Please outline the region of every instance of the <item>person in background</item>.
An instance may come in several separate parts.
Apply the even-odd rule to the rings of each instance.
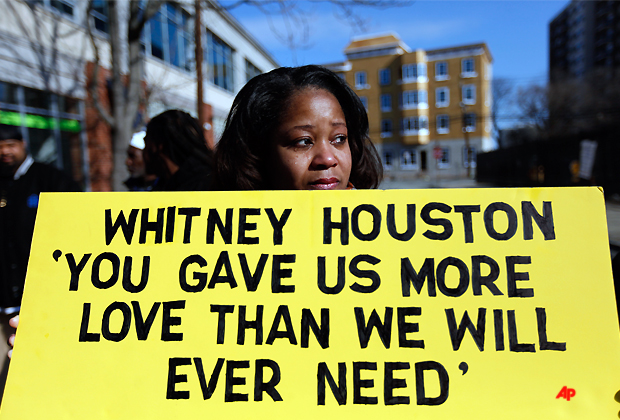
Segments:
[[[301,189],[312,189],[316,190],[358,188],[377,188],[382,178],[382,166],[378,153],[370,140],[368,118],[364,107],[358,97],[341,78],[329,70],[318,66],[309,65],[295,68],[280,68],[253,78],[243,87],[234,100],[224,131],[216,149],[217,185],[220,190]]]
[[[13,329],[8,323],[10,318],[19,312],[37,209],[41,192],[75,192],[80,191],[79,185],[63,172],[52,166],[35,162],[28,152],[19,127],[0,124],[0,348],[8,350],[8,339]],[[0,375],[0,395],[4,387],[9,359],[5,359]]]
[[[168,110],[154,117],[147,125],[143,155],[146,173],[157,175],[152,191],[203,191],[212,189],[212,182],[213,152],[207,146],[203,131],[198,121],[187,113],[179,110]]]
[[[150,191],[157,176],[148,173],[147,175],[143,158],[143,150],[145,146],[144,138],[146,134],[146,131],[141,131],[133,134],[130,144],[127,149],[127,157],[125,163],[130,176],[124,183],[129,191]]]

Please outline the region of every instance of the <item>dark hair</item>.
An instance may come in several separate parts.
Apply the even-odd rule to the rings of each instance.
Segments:
[[[162,145],[162,153],[166,155],[174,163],[180,166],[190,157],[196,158],[211,166],[213,162],[213,151],[207,147],[202,128],[197,120],[187,113],[179,110],[168,110],[152,118],[147,125],[147,131],[145,139],[158,145]]]
[[[0,141],[5,140],[18,140],[22,141],[23,138],[20,127],[9,125],[4,124],[0,124]]]
[[[299,67],[282,67],[254,77],[237,94],[226,122],[225,128],[216,150],[216,169],[219,188],[225,190],[246,190],[267,189],[266,168],[269,142],[274,131],[280,123],[281,117],[292,95],[306,88],[324,89],[333,94],[340,104],[346,120],[352,160],[352,168],[349,180],[356,188],[376,188],[382,179],[382,165],[377,152],[369,137],[369,125],[365,108],[358,97],[349,87],[343,79],[328,69],[313,65]]]

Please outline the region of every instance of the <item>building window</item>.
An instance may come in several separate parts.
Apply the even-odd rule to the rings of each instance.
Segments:
[[[461,64],[461,72],[462,72],[461,76],[464,77],[473,77],[477,76],[476,71],[475,73],[474,59],[472,58],[468,58],[466,59],[462,59]]]
[[[415,64],[407,64],[402,66],[402,80],[404,83],[411,82],[425,81],[427,76],[426,67],[426,63],[419,63]]]
[[[422,108],[428,108],[427,93],[425,90],[412,90],[410,91],[404,91],[401,96],[401,105],[403,109]]]
[[[468,105],[472,105],[476,103],[476,89],[475,85],[464,85],[462,88],[462,99],[463,103]]]
[[[93,27],[97,30],[104,33],[109,33],[109,13],[107,3],[105,0],[93,0],[92,4],[91,17],[93,21]]]
[[[45,6],[50,8],[62,14],[67,16],[74,17],[74,12],[75,6],[74,1],[66,0],[44,0],[40,2],[46,5]]]
[[[418,169],[417,156],[417,152],[414,150],[406,150],[402,152],[401,157],[400,165],[401,169],[410,170]]]
[[[435,80],[440,81],[449,79],[448,68],[447,62],[443,61],[440,61],[435,63]]]
[[[438,115],[436,119],[437,129],[437,133],[440,134],[444,134],[449,133],[449,123],[450,125],[449,117],[448,115],[442,114],[443,115]]]
[[[449,89],[446,87],[436,88],[436,107],[447,107],[449,104],[450,99],[449,98]]]
[[[380,98],[381,104],[381,110],[382,112],[386,112],[391,111],[392,107],[392,96],[389,94],[382,94]]]
[[[232,92],[234,91],[233,52],[231,47],[210,31],[207,31],[207,55],[210,81],[215,85]]]
[[[463,164],[465,168],[470,168],[468,167],[475,168],[476,166],[476,151],[474,147],[463,147]]]
[[[171,3],[166,3],[152,19],[148,23],[148,32],[150,32],[150,52],[152,56],[160,59],[176,67],[184,69],[188,71],[192,70],[193,58],[193,52],[191,47],[192,33],[190,26],[191,22],[190,15],[178,6]]]
[[[367,84],[367,78],[366,73],[365,71],[355,72],[355,87],[358,89],[364,89],[368,87]]]
[[[246,59],[245,61],[246,73],[246,82],[250,80],[254,77],[262,73],[263,72],[252,63],[250,61]]]
[[[391,152],[387,152],[383,154],[384,160],[384,167],[387,169],[391,169],[393,163],[392,162],[392,156]]]
[[[381,138],[390,137],[392,136],[392,121],[388,119],[385,119],[381,121],[381,135],[380,133]]]
[[[364,96],[359,97],[359,98],[363,105],[366,110],[367,112],[368,110],[368,98],[365,96]]]
[[[391,73],[390,69],[381,69],[379,72],[379,77],[380,85],[387,85],[391,83]]]
[[[447,148],[440,148],[439,158],[437,160],[437,165],[439,169],[443,169],[451,167],[450,166],[450,150]]]
[[[428,117],[424,116],[414,117],[406,117],[402,119],[402,135],[421,135],[428,134]]]
[[[465,113],[463,117],[463,127],[464,131],[471,132],[475,131],[476,127],[476,114],[474,113]]]

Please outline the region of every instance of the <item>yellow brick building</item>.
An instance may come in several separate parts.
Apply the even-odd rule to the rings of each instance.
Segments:
[[[486,44],[482,43],[431,50],[411,50],[395,33],[354,39],[345,49],[346,62],[326,65],[343,77],[360,97],[368,110],[371,138],[379,150],[388,176],[405,179],[423,176],[432,176],[444,178],[457,178],[475,175],[476,153],[494,148],[490,115],[491,105],[492,58]]]

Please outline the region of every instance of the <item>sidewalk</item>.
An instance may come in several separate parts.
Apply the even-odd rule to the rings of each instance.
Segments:
[[[429,180],[419,179],[408,181],[394,181],[385,179],[382,183],[379,188],[384,189],[414,189],[437,188],[492,188],[492,185],[478,183],[474,180],[470,179],[448,180]],[[606,209],[609,239],[610,244],[615,248],[613,253],[620,251],[620,203],[608,201],[606,203]]]

